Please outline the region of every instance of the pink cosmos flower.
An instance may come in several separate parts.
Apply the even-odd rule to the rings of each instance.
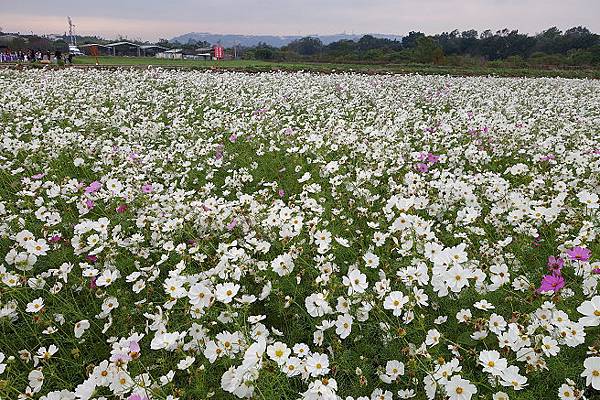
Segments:
[[[90,184],[90,185],[85,188],[85,193],[94,193],[98,191],[102,186],[102,185],[99,181],[95,181],[91,183]]]
[[[229,137],[229,141],[232,143],[235,143],[236,142],[238,138],[236,134],[234,133]]]
[[[283,189],[279,189],[278,192],[279,197],[284,197],[285,195],[285,191]]]
[[[137,393],[133,393],[135,394],[131,394],[127,399],[128,400],[148,400],[147,397]]]
[[[234,229],[237,225],[237,219],[235,218],[227,225],[227,229],[230,231]]]
[[[90,280],[89,287],[91,289],[95,289],[97,287],[96,282],[97,278],[96,277],[92,277]]]
[[[261,115],[267,112],[267,109],[265,108],[260,108],[256,110],[253,113],[253,115]]]
[[[542,279],[541,285],[537,292],[543,292],[552,291],[556,293],[565,286],[565,282],[564,278],[560,275],[554,275],[545,275]]]
[[[128,208],[126,204],[120,204],[120,205],[116,207],[116,212],[119,213],[124,213],[127,209]]]
[[[38,180],[44,177],[45,175],[45,173],[38,173],[40,174],[36,174],[31,177],[32,179],[37,180]]]
[[[153,187],[151,183],[147,183],[143,185],[141,189],[143,193],[147,194],[152,192],[153,191]]]
[[[425,163],[433,165],[439,161],[440,157],[439,155],[436,155],[430,152],[425,153],[425,152],[419,154],[418,159],[423,163]],[[425,171],[420,171],[423,172],[427,172]]]
[[[428,172],[429,168],[429,166],[427,164],[423,163],[418,163],[416,167],[419,172],[424,173]]]
[[[215,160],[219,160],[223,158],[224,145],[223,144],[219,144],[216,149],[215,152]]]
[[[427,161],[433,165],[439,161],[440,157],[439,155],[436,155],[432,153],[428,153],[427,157]]]
[[[87,199],[85,202],[85,204],[88,209],[92,209],[94,207],[94,203],[91,199]]]
[[[582,247],[578,246],[566,251],[568,257],[572,260],[579,261],[587,261],[590,259],[591,255],[591,251],[589,249]]]
[[[546,161],[555,160],[555,158],[556,158],[554,154],[549,154],[547,155],[542,157],[541,159],[542,161]]]
[[[118,354],[113,354],[110,359],[110,361],[115,363],[124,364],[130,361],[131,361],[131,357],[127,354],[117,353]]]
[[[136,341],[131,341],[129,345],[129,354],[128,354],[131,359],[135,359],[139,358],[140,354],[140,347],[138,342]]]
[[[140,352],[140,347],[138,342],[136,341],[131,341],[129,344],[130,351],[135,352]]]

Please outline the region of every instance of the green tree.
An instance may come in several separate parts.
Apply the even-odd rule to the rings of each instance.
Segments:
[[[305,37],[294,41],[287,46],[288,50],[292,51],[300,55],[305,56],[312,56],[320,53],[323,47],[323,45],[320,39],[312,37]]]
[[[416,45],[413,51],[415,61],[422,63],[429,63],[438,64],[442,63],[444,58],[444,54],[443,50],[439,44],[430,37],[419,37],[416,41]]]

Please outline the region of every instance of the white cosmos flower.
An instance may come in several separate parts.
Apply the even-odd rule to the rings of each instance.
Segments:
[[[237,294],[240,288],[240,285],[229,282],[223,284],[217,284],[215,288],[216,292],[216,299],[224,303],[230,303]]]
[[[311,376],[315,377],[329,373],[329,360],[326,354],[318,353],[313,353],[307,357],[306,362],[306,370]]]
[[[445,389],[449,400],[470,400],[473,395],[477,393],[477,388],[469,381],[463,378],[459,375],[454,375],[445,385]]]
[[[186,357],[178,362],[177,367],[180,370],[187,370],[195,361],[195,357],[189,356]]]
[[[494,376],[500,376],[507,367],[507,360],[500,357],[500,353],[495,350],[485,350],[480,352],[479,357],[479,362],[483,368],[483,371],[491,374]]]
[[[392,310],[394,316],[400,316],[402,312],[403,308],[408,302],[410,299],[401,292],[397,291],[393,291],[388,294],[384,300],[383,307],[388,310]]]
[[[280,366],[284,364],[291,353],[291,351],[285,343],[280,342],[276,342],[268,346],[266,351],[268,356]]]
[[[365,274],[361,273],[358,269],[352,269],[348,274],[348,275],[343,277],[343,284],[348,287],[348,295],[355,293],[364,293],[368,286],[367,278]]]
[[[600,390],[600,357],[588,357],[584,362],[584,370],[581,374],[582,377],[586,378],[586,385],[591,387],[596,390]]]
[[[44,375],[41,370],[35,369],[31,371],[30,371],[28,375],[29,386],[31,387],[33,392],[36,393],[40,391],[44,382]]]
[[[600,325],[600,295],[598,295],[589,300],[584,301],[577,309],[578,312],[585,316],[580,318],[579,323],[585,326],[596,326]]]
[[[26,311],[30,313],[36,313],[40,311],[44,308],[44,302],[42,298],[41,297],[32,301],[27,304]]]
[[[350,335],[352,329],[353,317],[348,314],[338,315],[335,325],[336,327],[336,333],[341,337],[339,338],[344,339]]]

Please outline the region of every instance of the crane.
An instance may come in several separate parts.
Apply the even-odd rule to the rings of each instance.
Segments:
[[[75,25],[72,22],[71,16],[67,16],[67,20],[69,25],[69,32],[70,40],[69,49],[69,53],[73,55],[85,55],[77,48],[76,44],[76,41],[74,33],[74,29]]]
[[[73,28],[76,26],[72,23],[72,20],[70,16],[67,16],[67,20],[69,25],[69,34],[71,43],[69,44],[74,45],[76,45],[74,36],[73,32]]]

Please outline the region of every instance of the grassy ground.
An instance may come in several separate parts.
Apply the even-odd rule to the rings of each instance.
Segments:
[[[309,71],[327,73],[338,71],[350,71],[375,74],[390,73],[408,74],[413,73],[460,76],[481,76],[490,75],[508,77],[555,77],[600,79],[600,69],[568,69],[508,68],[476,67],[442,66],[415,64],[368,64],[334,63],[286,62],[273,62],[253,60],[206,61],[202,60],[174,60],[145,57],[120,57],[107,56],[98,58],[100,66],[145,66],[149,65],[165,67],[197,69],[219,69],[236,70],[250,72],[258,72],[275,70],[294,71]],[[74,60],[76,65],[94,65],[97,60],[93,57],[79,57]]]
[[[579,235],[597,261],[600,244],[593,236],[600,214],[579,201],[576,194],[583,190],[597,191],[598,157],[599,82],[491,79],[471,80],[408,76],[389,77],[291,74],[233,75],[225,79],[214,73],[148,73],[65,70],[54,71],[0,71],[0,123],[4,147],[0,149],[0,311],[0,369],[0,399],[36,398],[51,390],[74,389],[111,355],[116,337],[129,352],[132,340],[142,347],[126,365],[131,377],[153,376],[153,383],[174,370],[173,380],[157,388],[153,399],[165,400],[170,393],[184,400],[238,399],[222,389],[221,378],[229,368],[240,365],[259,315],[274,341],[309,344],[311,351],[329,355],[331,377],[339,384],[339,396],[370,396],[377,389],[415,389],[415,400],[427,400],[422,381],[437,366],[460,358],[460,375],[478,386],[477,399],[490,400],[496,391],[507,391],[512,400],[552,400],[568,377],[584,391],[583,365],[589,345],[599,349],[600,327],[587,327],[585,342],[574,348],[561,343],[560,351],[534,369],[501,343],[496,333],[477,340],[471,336],[487,327],[493,313],[520,325],[535,354],[542,354],[541,337],[558,334],[538,321],[541,310],[556,307],[575,321],[582,315],[576,310],[584,299],[582,278],[568,260],[563,271],[567,287],[553,298],[534,291],[545,273],[548,257],[563,254],[562,248]],[[493,268],[506,264],[511,281],[525,276],[532,286],[518,292],[508,281],[496,290],[469,287],[448,296],[438,295],[428,277],[437,273],[423,248],[430,242],[449,247],[468,243],[468,268],[492,278]],[[167,350],[151,346],[157,333],[145,327],[157,320],[170,332],[188,332],[193,324],[201,324],[210,340],[226,332],[237,332],[247,342],[237,355],[208,360],[203,339],[193,346]],[[185,280],[186,291],[195,281],[240,282],[250,303],[214,301],[201,315],[192,315],[188,297],[172,300],[167,279],[176,276]],[[275,361],[266,356],[254,383],[258,400],[297,399],[313,379],[288,378]],[[325,291],[328,305],[349,298],[348,313],[356,316],[350,337],[342,338],[333,327],[326,330],[321,344],[313,335],[326,320],[335,321],[340,311],[316,318],[308,313],[306,298]],[[528,387],[521,391],[493,384],[478,362],[479,352],[496,349],[527,378]],[[6,254],[31,252],[15,238],[25,229],[37,237],[56,241],[29,269]],[[412,322],[391,313],[375,290],[377,283],[411,295]],[[42,392],[22,397],[35,365],[22,356],[24,349],[34,354],[53,345],[58,348],[56,355],[39,361],[45,377]],[[508,198],[523,209],[552,204],[555,220],[508,222]],[[415,306],[412,290],[400,277],[420,263],[428,275],[421,287],[429,298],[428,306]],[[363,272],[369,285],[365,293],[350,293],[343,278],[355,267]],[[392,359],[406,363],[405,375],[387,385],[379,376]],[[348,238],[349,248],[333,239],[331,249],[320,250],[315,243],[316,229],[325,230],[334,238]],[[273,271],[275,256],[294,254],[295,270],[282,275]],[[426,173],[415,175],[416,165],[426,150],[443,157]],[[296,237],[283,237],[280,218],[293,219],[302,227]],[[432,328],[441,332],[441,342],[415,352]],[[232,68],[269,68],[275,64],[238,61],[221,63]],[[118,270],[114,284],[98,284],[89,275]],[[110,314],[110,322],[97,316],[111,297],[120,304]],[[99,387],[95,397],[125,398],[108,387]],[[468,204],[476,205],[477,217],[469,221],[460,216]],[[79,229],[103,218],[100,235]],[[456,314],[462,309],[474,311],[470,323],[459,323]],[[255,238],[269,245],[267,253],[250,252]],[[41,220],[46,209],[61,217],[53,226]],[[44,298],[44,309],[34,313],[26,309],[37,298]],[[378,255],[379,268],[365,265],[367,251]],[[212,62],[180,61],[198,69],[217,65]],[[419,207],[388,204],[419,197]],[[91,325],[80,337],[74,336],[78,321]],[[176,365],[188,356],[195,357],[193,366],[181,369]],[[113,177],[124,187],[117,194],[108,188]],[[556,152],[555,164],[538,161],[549,152]],[[415,228],[390,229],[397,222],[411,221]],[[118,59],[105,61],[140,63],[157,59]],[[379,232],[390,236],[375,247],[373,239]],[[495,307],[492,311],[474,305],[484,299]],[[519,174],[505,173],[515,166],[528,169]],[[147,332],[141,340],[130,338],[133,332]],[[140,278],[139,291],[127,277]],[[102,189],[85,190],[94,182],[101,183]],[[600,398],[589,388],[586,399]],[[79,239],[90,247],[79,252]],[[564,202],[554,201],[564,192]]]

